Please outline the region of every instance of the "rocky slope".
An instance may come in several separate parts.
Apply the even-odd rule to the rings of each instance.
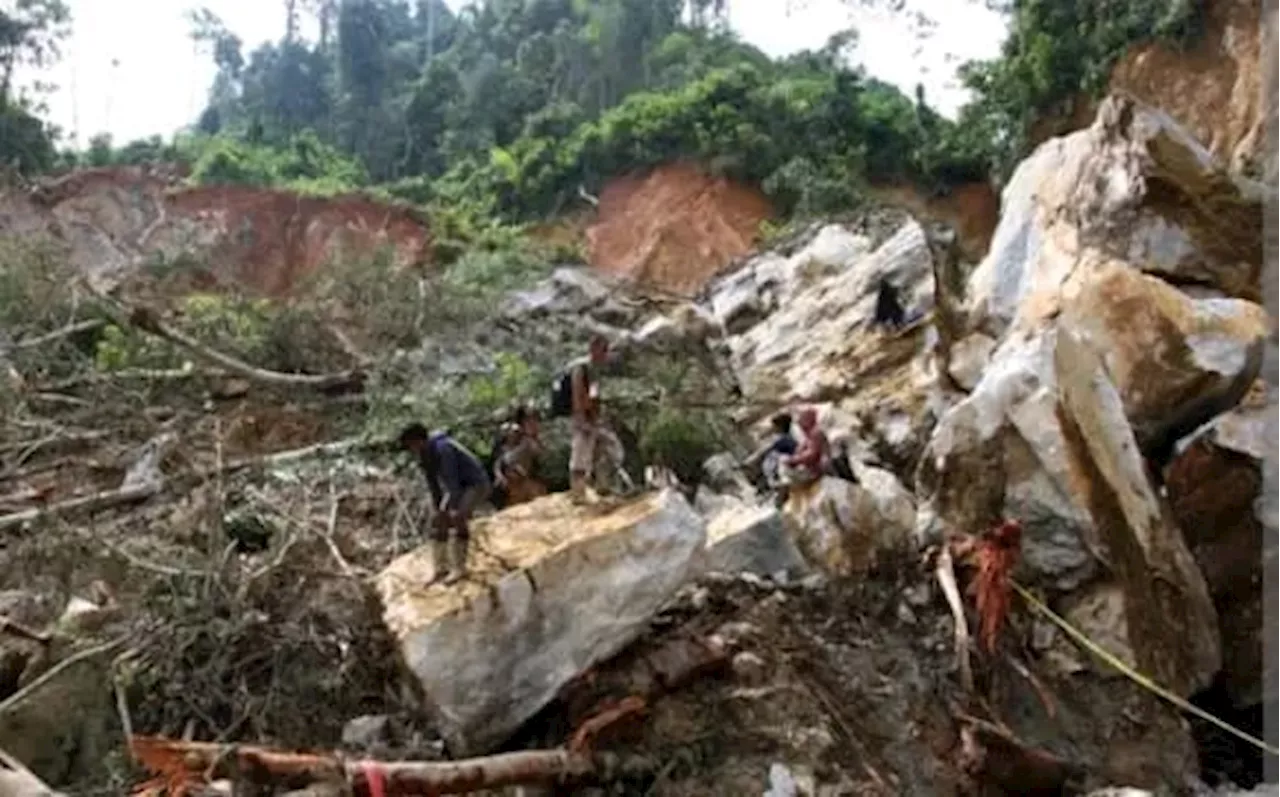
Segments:
[[[619,753],[639,760],[579,793],[1074,795],[1111,785],[1163,794],[1205,793],[1204,780],[1255,781],[1261,756],[1214,733],[1077,645],[1044,614],[1017,598],[993,646],[961,645],[935,546],[950,537],[972,538],[1013,517],[1023,530],[1013,577],[1118,661],[1242,724],[1273,700],[1263,665],[1263,540],[1276,538],[1276,509],[1259,501],[1274,467],[1276,316],[1260,305],[1267,189],[1240,176],[1172,116],[1127,97],[1109,97],[1086,128],[1043,142],[1006,185],[989,250],[962,280],[939,279],[939,232],[899,213],[877,213],[858,229],[828,223],[738,262],[689,301],[655,300],[588,267],[562,267],[541,283],[510,295],[484,320],[383,356],[407,379],[395,400],[447,401],[445,387],[495,372],[497,351],[558,364],[595,331],[609,335],[642,383],[670,365],[696,361],[739,391],[705,378],[683,395],[605,393],[612,407],[698,400],[729,414],[740,447],[772,410],[814,404],[831,436],[848,448],[856,483],[827,477],[775,509],[736,472],[734,450],[708,460],[699,486],[667,487],[618,504],[577,509],[555,494],[478,521],[472,578],[455,588],[429,584],[420,483],[364,438],[314,448],[341,419],[340,398],[254,384],[230,395],[204,373],[152,391],[66,392],[63,413],[5,430],[4,501],[27,508],[0,515],[0,615],[14,622],[0,632],[0,744],[51,782],[126,780],[109,768],[125,721],[141,732],[425,760],[537,747]],[[6,199],[6,230],[58,232],[79,268],[123,269],[162,251],[233,252],[239,223],[291,243],[266,255],[235,256],[223,276],[280,293],[336,248],[391,240],[410,262],[428,242],[421,225],[384,209],[290,199],[301,216],[256,212],[289,203],[275,194],[238,205],[222,190],[169,194],[158,177],[88,174],[47,196]],[[615,247],[615,271],[688,291],[746,250],[753,198],[731,217],[682,221],[724,243],[689,269],[684,248]],[[50,513],[44,504],[135,481],[146,470],[157,485],[125,501]],[[872,325],[879,280],[898,286],[909,320],[901,331]],[[704,193],[633,185],[617,201],[680,195],[667,221],[678,222]],[[54,671],[55,662],[113,640],[130,654]],[[597,240],[664,240],[661,227],[601,224]],[[310,420],[289,449],[287,424],[272,408]],[[966,591],[959,615],[973,632],[982,616]],[[959,308],[957,326],[943,334],[943,309]],[[59,475],[51,494],[34,488],[48,471]],[[975,578],[957,550],[961,586]],[[238,422],[246,451],[230,443]]]
[[[708,560],[756,571],[740,582],[762,591],[749,599],[713,579],[681,595],[646,631],[629,623],[639,609],[615,596],[634,643],[610,661],[590,638],[548,634],[544,622],[586,599],[558,596],[546,573],[568,580],[606,526],[620,555],[650,532],[674,545],[686,535],[684,520],[645,533],[627,508],[618,520],[578,521],[582,542],[534,531],[521,513],[498,514],[486,528],[515,552],[526,534],[542,553],[513,555],[492,590],[466,599],[466,607],[399,634],[426,689],[483,628],[499,622],[532,663],[578,654],[577,667],[496,667],[490,677],[468,665],[481,694],[506,693],[514,681],[556,693],[515,739],[556,741],[591,713],[640,689],[634,667],[667,673],[670,637],[728,640],[732,678],[649,692],[648,720],[611,744],[671,756],[673,746],[711,745],[714,751],[661,777],[660,793],[741,793],[787,773],[818,793],[1054,793],[1120,784],[1162,793],[1191,793],[1196,776],[1254,778],[1261,759],[1244,747],[1226,748],[1173,707],[1125,678],[1026,607],[1018,608],[996,655],[980,658],[980,711],[1001,733],[986,737],[951,650],[952,623],[941,593],[913,563],[914,549],[947,536],[978,534],[1011,516],[1025,529],[1015,578],[1117,660],[1148,674],[1178,695],[1200,699],[1226,688],[1214,711],[1239,719],[1263,700],[1260,666],[1261,544],[1273,516],[1254,510],[1266,440],[1261,407],[1274,406],[1275,386],[1260,380],[1271,318],[1257,302],[1263,191],[1229,176],[1208,152],[1163,112],[1114,96],[1088,129],[1042,144],[1009,183],[993,245],[964,288],[965,332],[945,360],[933,324],[938,296],[929,237],[915,222],[898,217],[890,234],[869,235],[828,224],[711,282],[700,303],[637,329],[606,309],[610,292],[566,273],[525,297],[521,312],[596,308],[597,326],[623,342],[662,328],[665,339],[718,347],[743,392],[743,422],[801,403],[816,403],[832,436],[849,444],[858,485],[831,479],[795,493],[777,515],[719,463],[692,502],[708,523]],[[871,326],[874,286],[884,276],[899,286],[915,323],[888,334]],[[420,600],[387,592],[387,617],[399,618]],[[531,711],[524,705],[485,716],[488,723],[509,723]],[[405,558],[382,578],[428,571]],[[797,588],[786,585],[808,571],[828,577]],[[730,616],[761,630],[735,635]],[[1224,244],[1224,224],[1242,232]],[[589,668],[588,687],[570,674]],[[436,639],[434,652],[413,640]]]

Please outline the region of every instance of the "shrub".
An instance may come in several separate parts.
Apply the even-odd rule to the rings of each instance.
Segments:
[[[646,424],[640,442],[641,454],[647,462],[670,468],[685,485],[696,485],[702,480],[702,464],[721,448],[721,440],[711,419],[703,413],[684,412],[668,408],[659,411],[657,415]]]

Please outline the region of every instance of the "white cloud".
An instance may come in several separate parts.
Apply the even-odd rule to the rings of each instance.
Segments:
[[[109,131],[118,143],[155,134],[168,135],[192,120],[199,111],[215,70],[207,53],[194,51],[185,15],[189,7],[206,5],[246,42],[246,50],[281,35],[284,25],[284,4],[270,0],[206,0],[189,4],[172,0],[129,0],[113,4],[94,0],[68,0],[73,14],[73,33],[64,46],[64,60],[42,78],[59,86],[48,102],[53,121],[69,133],[78,129],[81,146],[97,131]],[[916,0],[907,7],[922,10],[941,23],[930,39],[917,40],[905,16],[871,12],[850,0],[729,0],[730,22],[743,38],[774,57],[821,46],[831,34],[853,25],[861,32],[857,54],[870,73],[912,92],[916,82],[923,82],[931,102],[949,114],[963,101],[964,94],[951,85],[956,64],[968,58],[994,56],[1005,30],[1001,18],[979,6],[959,0]],[[453,7],[465,4],[460,0],[449,0]]]

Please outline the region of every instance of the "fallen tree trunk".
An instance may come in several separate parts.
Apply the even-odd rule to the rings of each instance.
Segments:
[[[145,500],[159,492],[160,486],[156,484],[139,484],[70,499],[57,503],[0,516],[0,532],[44,518],[78,512],[93,512],[121,505]]]
[[[624,767],[616,756],[570,752],[566,750],[537,750],[502,754],[449,762],[401,762],[345,761],[335,755],[294,753],[259,747],[183,741],[154,737],[132,736],[129,747],[140,764],[164,780],[170,791],[215,778],[227,778],[263,785],[286,785],[295,789],[306,783],[349,782],[355,795],[463,794],[509,786],[564,783],[589,777],[610,778],[622,773]]]
[[[55,342],[80,333],[94,331],[105,326],[106,322],[100,319],[93,319],[73,323],[48,333],[27,338],[22,338],[14,342],[12,346],[13,351],[39,347],[48,343]]]
[[[337,373],[320,375],[283,373],[256,367],[224,353],[212,349],[162,321],[150,308],[134,307],[109,296],[93,286],[88,289],[100,299],[116,308],[119,316],[130,325],[169,342],[212,364],[250,380],[282,387],[302,387],[323,391],[359,390],[363,387],[364,373],[360,368]]]
[[[200,469],[194,475],[198,478],[206,478],[220,473],[224,474],[252,468],[278,466],[307,459],[311,457],[340,454],[363,448],[375,448],[382,444],[358,438],[348,438],[342,440],[303,447],[270,454],[247,457],[228,461],[218,465]]]

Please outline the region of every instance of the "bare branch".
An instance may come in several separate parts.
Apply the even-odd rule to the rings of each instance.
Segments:
[[[43,782],[12,755],[0,748],[0,794],[4,797],[62,797],[62,793],[54,791]]]
[[[0,716],[4,715],[63,672],[76,664],[119,648],[128,640],[128,636],[124,636],[81,651],[64,659],[4,700],[0,702]]]
[[[158,484],[140,484],[78,497],[57,503],[0,516],[0,532],[44,518],[67,515],[76,512],[94,512],[124,504],[135,503],[151,497],[158,493],[160,488]]]
[[[262,369],[210,348],[162,321],[154,311],[143,307],[133,307],[105,294],[99,289],[90,285],[89,290],[106,303],[114,307],[122,320],[136,328],[165,340],[216,366],[248,379],[262,383],[286,387],[302,387],[324,391],[358,389],[363,385],[364,373],[359,369],[326,375],[290,374]]]
[[[186,781],[224,777],[248,777],[256,784],[265,785],[286,783],[346,781],[359,793],[372,794],[371,783],[378,780],[384,794],[462,794],[508,786],[561,783],[588,777],[607,778],[619,773],[618,759],[606,754],[577,753],[565,750],[539,750],[508,753],[449,762],[396,762],[344,761],[332,755],[300,754],[252,746],[234,746],[134,736],[130,744],[135,757],[153,773]]]
[[[100,319],[92,319],[69,324],[59,329],[42,335],[17,340],[12,346],[13,351],[39,347],[49,343],[56,342],[79,333],[94,331],[105,326],[106,322]]]

